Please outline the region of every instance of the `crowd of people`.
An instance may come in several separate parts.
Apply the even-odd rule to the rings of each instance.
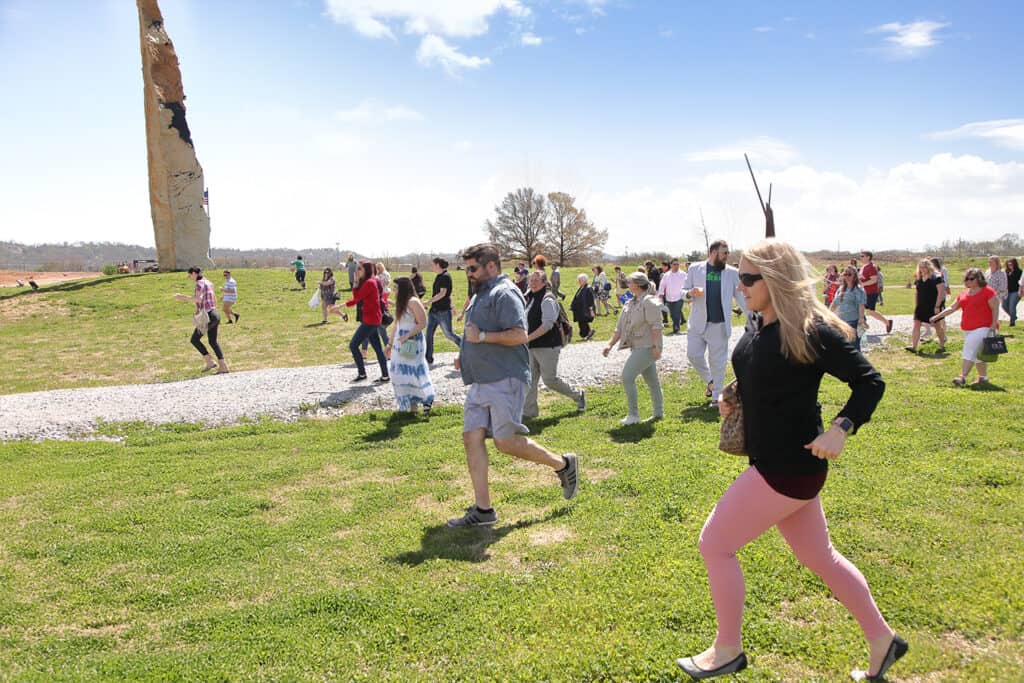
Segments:
[[[584,342],[593,339],[596,316],[617,314],[614,330],[602,353],[606,358],[616,347],[629,353],[621,373],[627,406],[624,426],[641,422],[637,380],[642,377],[650,393],[651,421],[667,417],[657,366],[666,336],[679,334],[686,323],[687,357],[703,383],[708,405],[726,419],[742,407],[743,445],[750,466],[727,488],[707,518],[697,544],[707,570],[719,630],[711,647],[676,662],[694,680],[737,672],[747,666],[741,631],[745,588],[736,552],[771,528],[777,528],[799,561],[818,575],[859,623],[870,650],[865,680],[879,680],[910,647],[885,621],[861,572],[832,546],[819,494],[826,481],[829,461],[839,457],[847,439],[868,422],[883,395],[885,382],[859,349],[868,316],[875,316],[891,333],[892,321],[875,310],[885,292],[881,271],[867,250],[847,265],[827,267],[820,296],[815,287],[816,277],[805,257],[790,244],[772,238],[748,248],[734,266],[728,263],[730,247],[723,239],[710,244],[707,260],[682,266],[676,259],[657,266],[650,260],[630,274],[617,265],[610,279],[600,265],[580,274],[568,308]],[[575,453],[557,454],[532,439],[526,421],[539,417],[538,383],[572,400],[580,413],[587,409],[586,392],[558,376],[559,355],[573,333],[564,304],[559,263],[549,266],[542,255],[504,276],[497,247],[480,243],[461,253],[470,292],[456,321],[466,320],[461,337],[453,327],[453,282],[445,258],[433,258],[434,278],[430,297],[418,271],[393,280],[382,262],[347,260],[351,298],[341,304],[332,268],[325,268],[317,289],[323,324],[333,312],[348,320],[345,308],[355,308],[358,324],[348,344],[361,382],[368,378],[363,350],[372,345],[380,371],[377,383],[391,382],[398,410],[429,413],[436,398],[431,376],[437,327],[459,349],[454,365],[467,389],[463,411],[463,443],[474,500],[462,515],[446,522],[452,528],[496,525],[498,517],[490,497],[486,440],[491,438],[498,451],[551,469],[565,499],[574,498],[579,487],[579,459]],[[959,310],[964,339],[961,371],[954,384],[964,386],[972,369],[977,369],[977,383],[988,383],[988,365],[977,356],[986,338],[997,331],[1001,309],[1015,326],[1021,274],[1017,259],[990,258],[988,271],[970,267],[964,274],[964,289],[952,299],[948,271],[938,258],[920,259],[913,278],[914,308],[910,350],[916,352],[924,330],[933,329],[942,350],[947,341],[944,319]],[[229,371],[217,338],[221,319],[213,286],[197,267],[190,270],[194,294],[174,296],[195,306],[192,343],[205,360],[204,370]],[[844,381],[852,391],[845,405],[825,427],[816,393],[825,373]],[[745,316],[744,334],[731,353],[736,392],[724,393],[733,315]],[[226,269],[222,313],[229,324],[237,322],[238,284]],[[297,281],[304,287],[305,268],[301,255],[292,263]]]

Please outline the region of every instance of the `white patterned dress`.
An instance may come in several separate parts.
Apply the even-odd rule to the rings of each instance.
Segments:
[[[401,354],[400,346],[396,344],[392,349],[389,369],[392,386],[394,390],[398,409],[404,411],[412,411],[416,405],[431,406],[435,397],[435,391],[430,377],[429,368],[425,358],[426,347],[424,334],[422,330],[411,338],[416,347],[414,356],[408,357]],[[412,310],[405,310],[398,323],[398,336],[405,335],[416,325]]]

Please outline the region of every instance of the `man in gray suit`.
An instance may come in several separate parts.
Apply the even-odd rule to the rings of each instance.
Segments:
[[[747,315],[745,300],[739,289],[738,269],[727,265],[729,249],[725,240],[717,240],[709,246],[708,261],[691,265],[687,273],[688,282],[684,291],[686,299],[691,302],[691,311],[687,333],[687,353],[690,363],[707,384],[706,396],[711,398],[711,407],[717,407],[724,385],[725,370],[728,360],[728,344],[731,334],[732,300],[735,300],[741,310]]]

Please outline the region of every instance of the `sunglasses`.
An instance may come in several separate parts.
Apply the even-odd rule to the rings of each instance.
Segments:
[[[475,273],[482,268],[481,267],[480,265],[467,265],[466,268],[467,272],[471,273]]]
[[[975,281],[976,279],[976,277],[972,276],[967,276],[969,277],[965,277],[964,280],[966,282],[971,281]]]
[[[751,287],[758,281],[763,280],[763,275],[759,274],[749,273],[740,273],[739,278],[740,282],[746,287]]]

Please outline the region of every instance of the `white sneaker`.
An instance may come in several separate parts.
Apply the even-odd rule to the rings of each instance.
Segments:
[[[629,415],[619,421],[623,425],[631,425],[640,423],[641,419],[637,416]]]

